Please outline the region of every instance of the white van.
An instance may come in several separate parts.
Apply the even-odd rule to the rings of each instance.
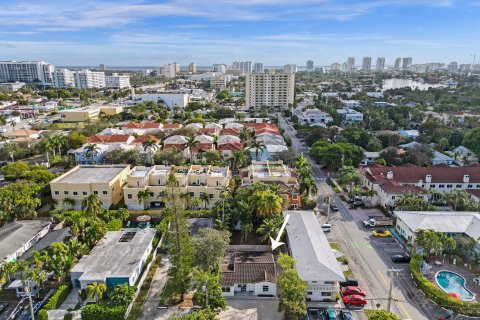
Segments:
[[[321,227],[323,231],[324,232],[326,233],[331,232],[332,226],[331,224],[322,224]]]

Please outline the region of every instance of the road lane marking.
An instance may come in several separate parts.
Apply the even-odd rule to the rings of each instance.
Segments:
[[[409,313],[405,307],[403,302],[397,301],[397,303],[400,308],[403,312],[406,317],[406,319],[412,319]]]
[[[383,274],[378,270],[377,271],[378,273],[383,282],[384,285],[387,290],[388,288],[388,282]]]
[[[365,246],[369,249],[372,249],[373,248],[369,242],[367,242],[369,241],[365,242]]]
[[[355,247],[357,250],[359,247],[357,243],[353,241],[352,243],[353,247]]]

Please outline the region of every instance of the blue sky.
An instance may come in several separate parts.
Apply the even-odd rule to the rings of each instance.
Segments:
[[[287,63],[305,64],[306,59],[314,59],[316,66],[345,61],[348,56],[355,56],[359,65],[363,56],[385,56],[388,64],[393,64],[394,57],[411,56],[414,63],[457,61],[461,63],[471,63],[473,54],[480,56],[480,0],[169,0],[165,1],[115,0],[108,1],[92,0],[76,0],[14,1],[0,0],[0,60],[44,60],[57,65],[95,65],[99,64],[131,66],[158,65],[175,61],[184,64],[194,61],[199,65],[210,65],[214,63],[230,63],[234,60],[262,61],[266,65],[281,65]]]

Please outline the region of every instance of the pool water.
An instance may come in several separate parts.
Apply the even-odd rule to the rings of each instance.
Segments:
[[[465,279],[460,275],[456,273],[448,271],[441,271],[436,274],[435,278],[438,285],[447,293],[454,292],[459,294],[461,300],[466,301],[470,301],[474,299],[475,295],[471,291],[466,288],[465,283]]]

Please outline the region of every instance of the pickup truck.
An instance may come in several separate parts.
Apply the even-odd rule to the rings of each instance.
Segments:
[[[393,226],[394,222],[393,218],[383,217],[377,217],[373,218],[369,218],[368,220],[363,221],[363,225],[365,228],[376,227],[382,227]]]

